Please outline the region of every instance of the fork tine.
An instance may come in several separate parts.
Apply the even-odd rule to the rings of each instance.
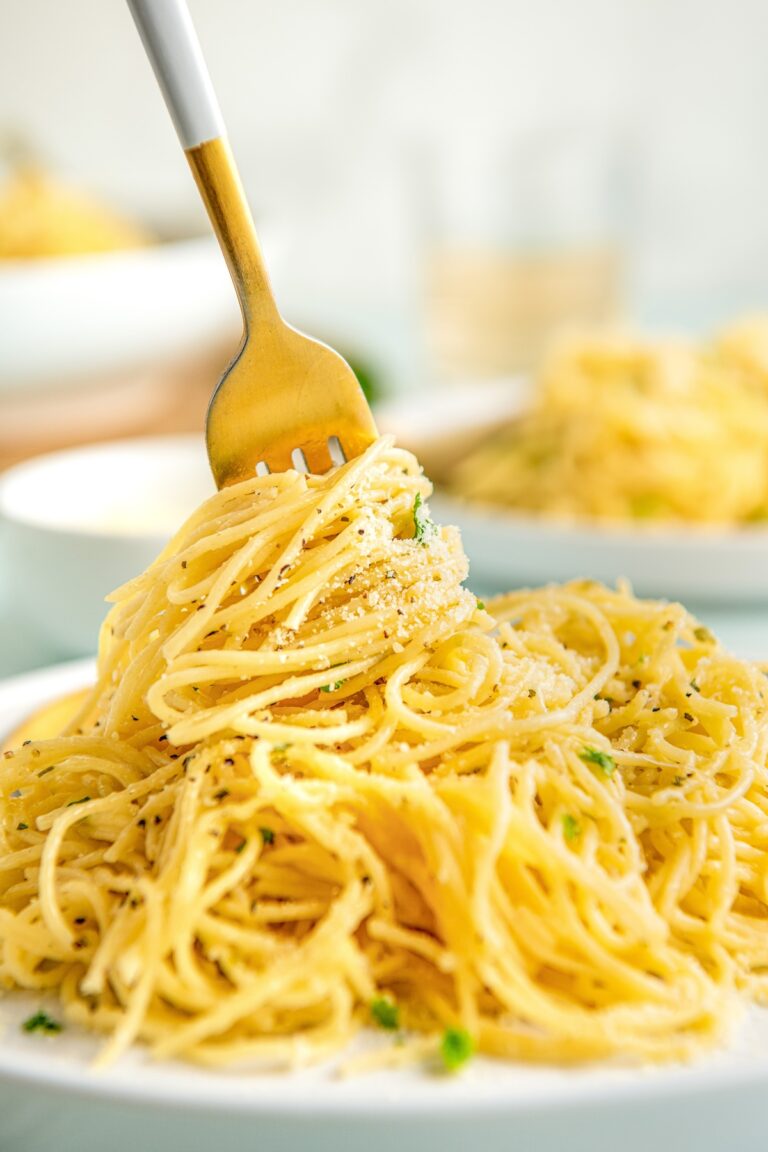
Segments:
[[[335,465],[331,457],[327,444],[319,443],[303,445],[304,456],[310,473],[320,475],[326,472]]]
[[[290,448],[284,448],[279,447],[272,447],[261,455],[261,458],[268,466],[271,473],[293,470],[294,466]]]
[[[294,448],[291,454],[293,465],[296,471],[305,473],[309,471],[305,455],[301,448]]]
[[[330,456],[335,465],[339,466],[345,463],[347,459],[338,436],[334,435],[329,437],[327,442]]]

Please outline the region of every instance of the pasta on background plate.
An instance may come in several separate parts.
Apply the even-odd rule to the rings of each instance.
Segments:
[[[36,166],[27,164],[14,169],[0,186],[0,260],[23,260],[56,257],[69,257],[137,248],[147,245],[152,239],[144,229],[100,202],[97,198],[65,184]]]
[[[572,520],[716,523],[750,525],[768,519],[768,319],[754,318],[733,326],[717,339],[699,346],[682,341],[641,339],[617,335],[595,336],[565,343],[553,352],[538,381],[530,411],[491,433],[462,459],[445,481],[451,490],[469,501],[508,507],[526,513]]]

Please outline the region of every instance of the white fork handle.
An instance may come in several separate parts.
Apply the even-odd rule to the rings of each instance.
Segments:
[[[186,150],[224,135],[224,124],[198,39],[185,0],[128,0],[128,4],[172,118],[182,147]]]

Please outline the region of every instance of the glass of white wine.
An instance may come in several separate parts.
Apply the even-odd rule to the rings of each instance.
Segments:
[[[629,211],[632,199],[631,150],[621,139],[580,129],[534,133],[510,145],[497,144],[460,156],[461,147],[431,167],[425,187],[422,235],[425,338],[428,365],[433,379],[441,382],[502,377],[535,369],[547,344],[565,329],[595,328],[617,322],[623,310],[627,269]]]

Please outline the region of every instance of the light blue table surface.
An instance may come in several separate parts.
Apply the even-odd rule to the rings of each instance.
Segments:
[[[0,545],[0,680],[75,657],[75,654],[57,651],[38,637],[19,620],[15,606],[10,600],[6,580],[7,566],[10,560]]]

